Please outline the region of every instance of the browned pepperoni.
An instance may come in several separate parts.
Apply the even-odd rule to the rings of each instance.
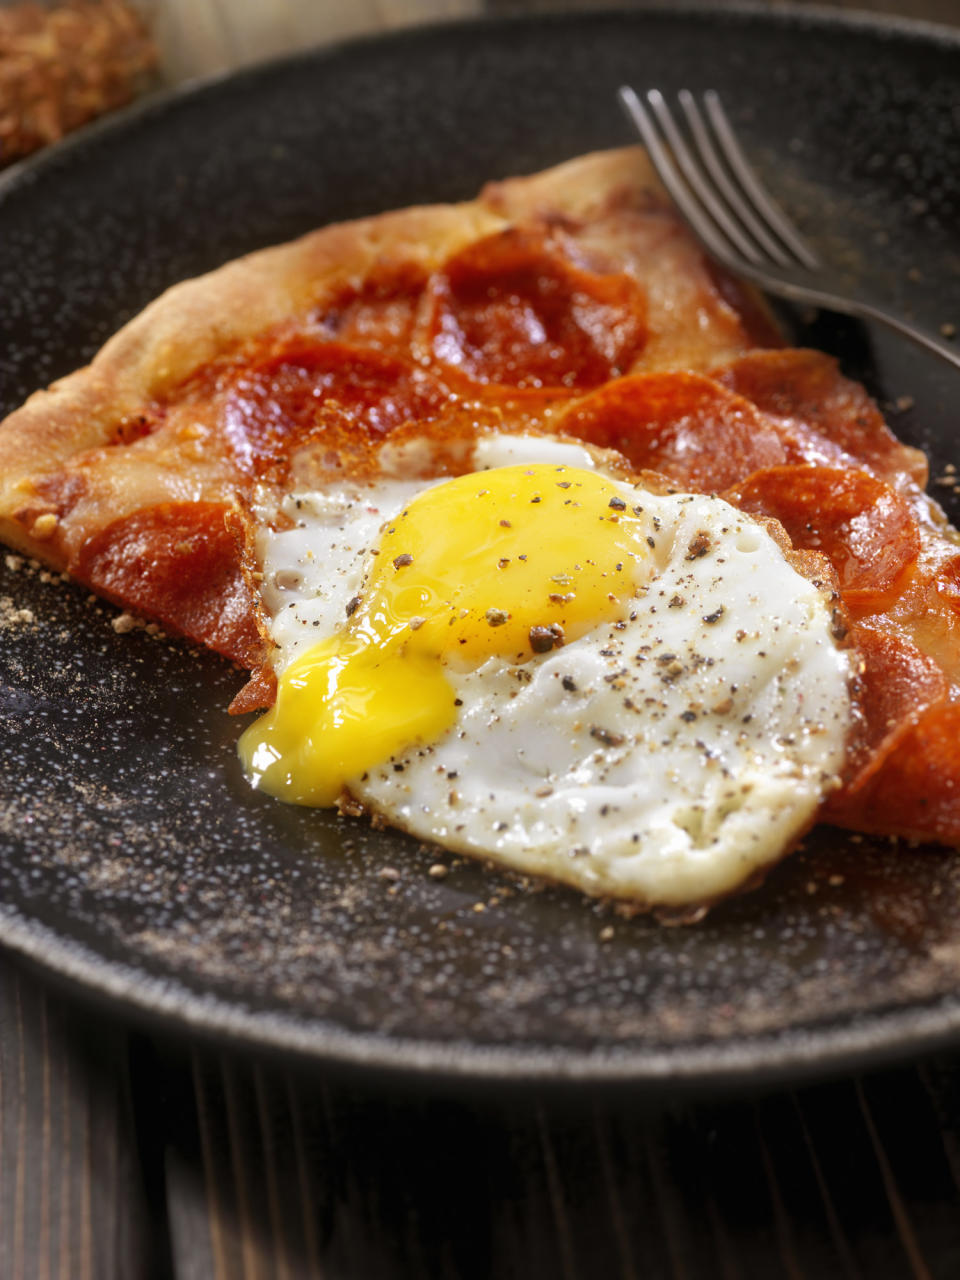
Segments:
[[[431,281],[432,303],[428,340],[432,358],[482,383],[498,383],[518,387],[589,387],[598,385],[626,370],[646,342],[646,299],[641,287],[627,274],[600,274],[572,263],[550,236],[532,229],[512,228],[485,238],[452,257]]]
[[[262,644],[255,625],[253,601],[241,571],[237,542],[225,523],[226,508],[217,503],[166,503],[120,518],[105,527],[84,546],[70,570],[74,576],[109,599],[156,619],[164,625],[248,667],[262,660]]]
[[[778,433],[749,402],[710,379],[696,374],[666,372],[634,375],[609,384],[569,407],[557,421],[557,430],[598,445],[620,451],[634,467],[657,470],[682,485],[706,492],[724,489],[759,468],[774,466],[786,460]]]
[[[781,431],[790,462],[825,463],[829,465],[859,464],[898,487],[906,480],[924,486],[928,475],[923,454],[900,443],[889,429],[877,407],[862,386],[841,376],[835,360],[822,353],[809,350],[786,349],[751,352],[721,369],[714,370],[712,376],[756,405],[766,416],[775,421]]]
[[[781,522],[796,548],[823,552],[836,568],[845,604],[853,615],[862,616],[887,609],[896,598],[920,550],[918,523],[907,501],[884,482],[864,472],[792,464],[758,471],[723,496],[750,514],[772,516]]]

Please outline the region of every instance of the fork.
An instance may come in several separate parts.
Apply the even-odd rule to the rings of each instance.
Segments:
[[[677,94],[694,146],[689,146],[662,93],[656,89],[646,91],[646,106],[630,86],[622,86],[617,94],[629,119],[641,135],[653,165],[685,221],[710,255],[732,272],[749,280],[763,291],[790,301],[882,322],[960,369],[960,352],[907,322],[900,316],[869,301],[839,295],[829,288],[829,270],[763,187],[743,153],[716,91],[704,92],[702,110],[693,93],[684,89]]]

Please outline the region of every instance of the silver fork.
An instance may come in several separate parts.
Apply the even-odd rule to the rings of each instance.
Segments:
[[[653,165],[691,230],[711,256],[735,274],[746,278],[766,292],[796,302],[886,324],[960,369],[960,352],[882,307],[862,299],[839,295],[829,288],[829,271],[763,187],[745,157],[716,92],[704,92],[702,110],[692,92],[683,90],[677,95],[694,145],[689,146],[665,99],[656,88],[646,91],[646,106],[630,86],[622,86],[618,95],[624,110],[641,135]]]

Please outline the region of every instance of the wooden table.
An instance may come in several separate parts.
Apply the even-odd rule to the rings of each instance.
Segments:
[[[960,1057],[941,1057],[862,1077],[736,1099],[650,1108],[623,1096],[577,1098],[491,1091],[428,1096],[385,1082],[347,1083],[203,1044],[165,1041],[65,1000],[48,981],[4,957],[0,961],[0,1276],[44,1280],[136,1280],[140,1277],[363,1280],[398,1277],[687,1278],[951,1277],[960,1275]],[[426,18],[571,6],[494,0],[347,0],[322,5],[286,0],[171,0],[150,4],[170,80],[179,80],[319,40]],[[960,22],[958,0],[875,0],[857,7]]]

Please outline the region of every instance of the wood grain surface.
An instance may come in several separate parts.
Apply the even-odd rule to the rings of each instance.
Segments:
[[[174,1276],[181,1280],[434,1280],[438,1277],[534,1280],[699,1280],[703,1277],[895,1280],[960,1277],[960,1057],[942,1057],[864,1077],[757,1096],[645,1109],[623,1093],[585,1098],[482,1091],[473,1096],[433,1095],[325,1078],[254,1058],[155,1039],[64,998],[12,959],[0,957],[0,1280],[135,1280]],[[309,44],[412,22],[468,15],[592,7],[524,0],[222,0],[144,0],[170,81],[189,79]],[[858,8],[960,23],[959,0],[859,0]]]
[[[126,1031],[117,1025],[99,1025],[93,1036],[86,1016],[46,993],[46,987],[3,958],[0,964],[0,1276],[57,1280],[138,1275],[151,1228],[143,1185],[130,1095]]]
[[[913,1279],[960,1276],[960,1060],[946,1056],[865,1077],[720,1101],[645,1107],[621,1092],[604,1097],[482,1090],[465,1097],[330,1080],[249,1057],[157,1041],[67,1002],[11,961],[0,968],[0,1275],[7,1277],[129,1277],[234,1280],[506,1278],[521,1280],[640,1280],[721,1277]]]

